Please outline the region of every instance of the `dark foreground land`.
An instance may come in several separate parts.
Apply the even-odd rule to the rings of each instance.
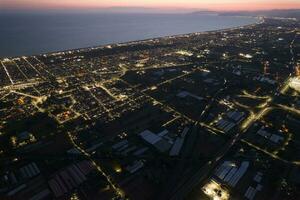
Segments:
[[[299,199],[300,183],[300,77],[299,65],[300,51],[300,22],[293,19],[266,18],[257,24],[233,29],[163,38],[34,56],[0,59],[0,199],[135,199],[140,200],[165,199],[249,199],[266,200]]]

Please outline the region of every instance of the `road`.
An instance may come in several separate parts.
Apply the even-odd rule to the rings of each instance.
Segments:
[[[215,159],[209,161],[202,167],[194,173],[192,177],[182,177],[187,180],[185,181],[174,189],[170,198],[168,199],[175,200],[181,200],[185,198],[195,187],[208,178],[215,167],[218,163],[236,143],[236,142],[240,141],[242,136],[256,121],[260,119],[268,113],[272,109],[271,105],[278,90],[280,93],[284,93],[287,89],[290,81],[290,76],[284,82],[274,94],[266,98],[266,101],[262,105],[257,112],[251,115],[246,119],[244,124],[241,127],[240,131],[215,155]],[[295,40],[296,35],[290,46],[291,50],[290,49],[291,55],[291,64],[294,64],[294,57],[293,44]],[[273,158],[277,158],[277,157],[270,153],[256,148],[249,144],[249,146],[261,151],[261,152],[265,153]],[[278,158],[280,160],[286,163],[286,160]],[[293,163],[296,164],[298,163]]]

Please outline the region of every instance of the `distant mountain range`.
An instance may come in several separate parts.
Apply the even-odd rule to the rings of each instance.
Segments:
[[[157,8],[139,7],[110,7],[103,9],[101,9],[97,10],[101,12],[116,13],[155,13],[193,13],[194,11],[198,11],[199,10],[195,9],[190,9],[172,8]],[[203,11],[199,11],[200,12],[205,12]]]
[[[275,10],[257,11],[243,11],[225,12],[219,12],[219,15],[228,16],[259,16],[274,17],[291,18],[295,18],[300,19],[300,9],[292,9],[288,10]]]
[[[171,8],[163,8],[141,7],[111,7],[101,8],[79,9],[28,9],[15,9],[1,8],[0,6],[0,14],[5,13],[58,13],[113,13],[130,14],[128,13],[137,14],[184,14],[196,12],[209,12],[207,11],[202,11],[204,10],[199,11],[199,9],[193,9]]]
[[[251,11],[231,11],[233,12],[225,11],[224,12],[220,11],[201,10],[193,9],[181,9],[177,8],[163,9],[156,8],[134,7],[112,7],[104,10],[101,9],[100,12],[121,13],[170,13],[176,13],[197,14],[217,14],[223,16],[260,16],[273,17],[294,18],[300,19],[300,9],[279,10],[273,10]]]
[[[295,18],[300,19],[300,9],[275,10],[253,11],[215,11],[205,10],[193,9],[171,8],[162,8],[140,7],[110,7],[106,8],[84,9],[83,10],[79,9],[75,9],[67,10],[63,9],[45,10],[29,10],[31,9],[20,10],[6,9],[0,8],[0,13],[9,13],[9,14],[13,12],[18,13],[22,12],[27,13],[31,13],[40,12],[45,13],[49,12],[68,13],[108,13],[130,13],[153,14],[157,14],[161,13],[170,14],[211,14],[225,16],[259,16],[274,17]]]

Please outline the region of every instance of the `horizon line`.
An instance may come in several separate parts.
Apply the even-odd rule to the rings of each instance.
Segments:
[[[257,9],[231,9],[233,10],[225,9],[219,9],[197,8],[191,8],[169,7],[159,7],[127,6],[105,6],[101,7],[88,7],[84,8],[72,7],[68,7],[67,10],[66,9],[65,7],[55,8],[56,7],[51,8],[37,7],[32,8],[26,7],[8,7],[0,8],[0,10],[5,11],[98,11],[113,12],[118,12],[123,10],[129,12],[131,11],[127,9],[143,9],[149,11],[153,10],[154,11],[158,11],[173,12],[177,11],[182,12],[246,12],[267,11],[274,11],[278,10],[287,11],[300,10],[300,6],[299,8],[277,8],[263,9],[265,8]],[[141,10],[135,10],[141,12],[143,11]],[[119,9],[119,11],[116,10]],[[109,10],[106,9],[111,9]]]

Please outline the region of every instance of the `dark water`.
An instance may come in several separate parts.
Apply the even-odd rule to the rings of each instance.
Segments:
[[[93,13],[77,14],[62,14],[46,13],[24,14],[0,13],[0,57],[11,56],[29,55],[78,48],[130,41],[172,35],[195,32],[214,30],[250,24],[256,22],[255,18],[228,17],[212,15],[180,14],[97,14]]]

